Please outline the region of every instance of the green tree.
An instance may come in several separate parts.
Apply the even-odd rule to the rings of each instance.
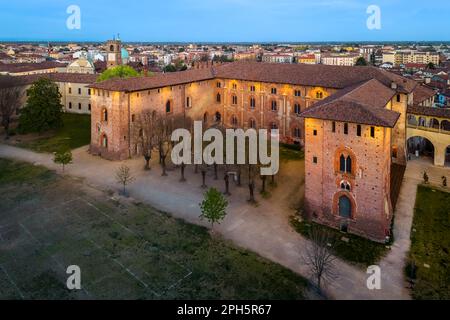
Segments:
[[[222,194],[218,190],[214,188],[210,188],[204,195],[204,199],[200,206],[202,214],[200,216],[201,219],[206,219],[210,223],[212,228],[214,227],[214,223],[219,223],[223,220],[226,215],[226,209],[228,205],[228,202]]]
[[[141,75],[136,71],[136,70],[129,66],[123,65],[119,66],[117,66],[106,70],[97,78],[97,82],[99,82],[111,79],[120,78],[124,78],[137,77]]]
[[[431,62],[427,64],[427,69],[434,70],[436,68],[434,63]]]
[[[55,153],[54,159],[54,163],[63,165],[62,166],[62,170],[64,173],[65,166],[71,163],[72,163],[73,158],[72,157],[72,153],[69,151],[59,151]]]
[[[359,57],[357,60],[355,65],[358,66],[366,66],[368,65],[366,59],[363,57]]]
[[[176,72],[177,70],[176,66],[172,64],[170,64],[166,66],[163,69],[163,71],[167,73],[168,72]]]
[[[18,128],[21,133],[34,132],[43,132],[47,130],[61,127],[63,123],[62,117],[63,107],[61,103],[61,95],[57,85],[48,78],[41,78],[35,82],[27,92],[28,97],[26,105],[22,110],[19,119],[19,126]]]

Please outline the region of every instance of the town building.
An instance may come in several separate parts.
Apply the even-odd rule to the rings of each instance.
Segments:
[[[325,65],[340,66],[353,66],[355,65],[357,60],[360,56],[359,54],[353,53],[323,53],[321,56],[321,63]]]
[[[435,52],[423,52],[412,50],[396,50],[398,51],[383,52],[383,63],[390,63],[396,66],[413,63],[416,64],[427,64],[432,63],[435,65],[439,65],[440,61],[440,57],[439,53]]]
[[[58,85],[64,112],[82,114],[90,114],[91,110],[91,90],[88,86],[96,81],[97,76],[93,74],[67,73],[49,73],[45,74],[36,74],[21,76],[0,76],[0,89],[10,87],[21,87],[25,93],[31,86],[31,85],[39,79],[44,77],[53,81]],[[26,102],[26,95],[24,95],[23,106]]]
[[[293,54],[283,53],[264,53],[262,57],[262,61],[268,63],[292,63],[294,62],[294,58]]]

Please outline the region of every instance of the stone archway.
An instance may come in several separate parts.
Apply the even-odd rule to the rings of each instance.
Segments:
[[[450,135],[445,133],[442,131],[440,132],[427,130],[423,130],[419,127],[417,128],[413,128],[409,127],[407,133],[407,137],[408,159],[413,160],[419,158],[424,159],[423,155],[424,156],[428,156],[428,161],[432,161],[435,166],[443,167],[446,162],[446,153],[447,147],[450,143]],[[419,149],[419,157],[416,156],[416,150]],[[419,143],[419,148],[417,148],[417,143]]]
[[[428,139],[424,137],[420,136],[412,136],[407,141],[408,159],[411,160],[421,159],[428,162],[434,162],[435,154],[436,150],[434,144]]]

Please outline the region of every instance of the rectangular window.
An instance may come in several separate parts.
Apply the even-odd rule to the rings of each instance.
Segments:
[[[313,130],[313,135],[316,136],[317,136],[317,130]]]
[[[250,98],[250,106],[252,109],[255,108],[256,104],[256,102],[255,98]]]
[[[313,163],[316,164],[317,164],[318,160],[318,158],[317,157],[313,157]]]
[[[336,129],[336,124],[333,120],[332,125],[332,132],[335,133]]]
[[[360,138],[362,130],[361,128],[361,125],[357,125],[357,136],[359,136]]]
[[[72,104],[73,103],[69,102],[69,109],[72,109]]]
[[[397,96],[397,102],[401,102],[401,96],[399,93]]]
[[[88,89],[88,95],[91,95],[91,89]]]
[[[78,93],[80,96],[82,91],[81,88],[78,88]]]
[[[277,111],[277,103],[274,99],[271,104],[271,107],[272,111]]]
[[[91,104],[88,104],[88,110],[91,111]]]
[[[277,94],[277,89],[276,88],[272,88],[271,91],[272,94]]]
[[[238,101],[237,96],[233,95],[232,98],[232,103],[233,105],[237,105]]]
[[[375,138],[375,127],[371,127],[370,132],[372,138]]]
[[[81,110],[82,106],[80,102],[78,105],[78,109]]]
[[[301,96],[301,91],[299,90],[295,90],[294,92],[294,96],[299,97]]]
[[[135,116],[133,113],[131,116],[131,122],[135,122]]]
[[[72,88],[70,86],[68,90],[69,92],[70,95],[72,92]]]
[[[346,134],[347,136],[348,132],[348,123],[345,123],[344,126],[344,134]]]

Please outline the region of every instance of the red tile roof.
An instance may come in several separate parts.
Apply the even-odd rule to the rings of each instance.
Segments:
[[[418,85],[414,91],[413,98],[413,103],[414,105],[418,105],[428,99],[434,96],[436,93],[435,91],[422,85]]]
[[[356,123],[386,127],[394,127],[400,115],[399,113],[385,108],[387,104],[397,92],[387,87],[377,80],[373,79],[345,89],[317,103],[310,108],[302,112],[301,116],[305,118],[312,118],[317,119]]]
[[[44,61],[46,62],[38,63],[16,63],[4,64],[0,65],[0,72],[17,73],[28,72],[38,70],[42,70],[54,68],[63,68],[67,66],[67,64],[63,63],[56,62],[50,61]]]
[[[22,76],[0,76],[0,88],[5,88],[9,87],[30,85],[36,81],[41,78],[47,78],[53,80],[51,81],[60,82],[76,83],[87,84],[85,85],[95,82],[98,75],[90,74],[68,73],[48,73],[46,74],[37,74]]]
[[[161,87],[217,78],[233,79],[251,81],[297,85],[318,86],[330,88],[342,89],[355,84],[375,78],[387,86],[390,86],[392,82],[396,82],[398,87],[398,91],[407,93],[412,91],[417,84],[416,82],[383,70],[373,67],[354,67],[319,65],[293,64],[285,64],[250,62],[238,62],[220,65],[205,69],[193,69],[185,71],[172,73],[168,73],[146,78],[146,77],[110,80],[92,85],[93,88],[115,91],[123,91],[127,92],[138,91]]]
[[[408,106],[407,112],[411,114],[420,115],[431,116],[450,119],[450,108],[427,107],[422,106],[415,105],[413,106]]]

